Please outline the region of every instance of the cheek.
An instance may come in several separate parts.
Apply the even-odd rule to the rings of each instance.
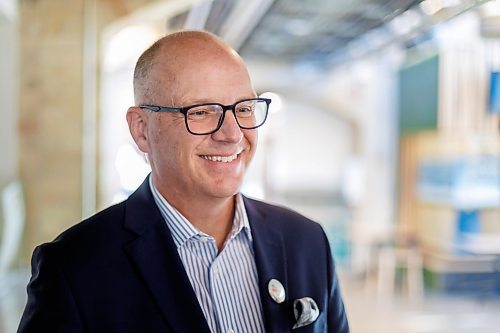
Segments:
[[[255,147],[257,146],[258,140],[258,130],[255,130],[253,141],[252,145]]]
[[[170,160],[175,157],[179,144],[178,140],[178,136],[175,132],[175,128],[170,123],[166,121],[162,118],[157,118],[156,126],[153,127],[150,134],[154,145],[154,152],[158,158],[164,161],[166,160]]]
[[[251,130],[244,134],[250,146],[252,152],[254,152],[256,149],[258,141],[258,131],[256,130]]]
[[[199,157],[196,155],[197,147],[201,144],[200,142],[201,136],[200,138],[189,135],[189,136],[184,135],[178,132],[176,136],[171,137],[166,150],[171,155],[167,157],[169,160],[176,168],[186,170],[196,167],[196,162]]]
[[[158,167],[165,168],[171,168],[175,163],[173,159],[175,159],[175,151],[176,143],[172,142],[172,138],[167,135],[168,132],[159,127],[152,130],[151,135],[152,156]]]

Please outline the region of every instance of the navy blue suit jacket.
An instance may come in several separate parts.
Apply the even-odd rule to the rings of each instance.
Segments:
[[[67,230],[52,242],[36,247],[32,260],[32,277],[28,286],[28,301],[19,328],[18,333],[98,332],[109,333],[166,332],[209,333],[209,329],[183,266],[168,228],[155,203],[147,180],[127,200],[103,211]],[[291,332],[294,324],[293,301],[304,296],[313,297],[321,311],[317,320],[312,324],[293,330],[293,332],[330,332],[345,333],[349,330],[329,245],[322,228],[304,217],[288,210],[246,198],[245,203],[254,241],[254,247],[266,332]],[[273,278],[283,283],[287,298],[280,305],[273,301],[268,292],[268,281]]]

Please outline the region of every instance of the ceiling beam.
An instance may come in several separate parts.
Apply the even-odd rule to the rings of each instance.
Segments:
[[[183,28],[187,29],[202,30],[204,28],[212,7],[213,1],[207,1],[205,2],[192,5],[194,6],[190,10]]]
[[[222,26],[220,30],[220,36],[237,51],[239,49],[274,2],[274,0],[254,0],[252,1],[239,1],[236,6]]]

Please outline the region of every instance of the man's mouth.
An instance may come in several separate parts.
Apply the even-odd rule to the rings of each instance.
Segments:
[[[200,155],[202,158],[207,160],[217,162],[228,163],[233,161],[238,158],[238,157],[241,152],[241,151],[232,155],[228,155],[224,156],[220,155]]]

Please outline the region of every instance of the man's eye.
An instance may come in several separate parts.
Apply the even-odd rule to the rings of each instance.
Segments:
[[[254,107],[250,105],[246,106],[242,106],[237,109],[237,112],[240,113],[249,113],[253,111],[254,109]]]
[[[238,116],[241,117],[251,116],[254,110],[254,108],[250,106],[244,106],[239,108],[238,107],[237,112]]]
[[[198,110],[191,112],[191,115],[196,116],[203,116],[207,114],[207,111],[205,110]]]
[[[187,116],[191,119],[195,119],[200,120],[198,119],[203,119],[215,116],[218,116],[217,111],[209,108],[200,108],[198,109],[193,109],[189,110]]]

